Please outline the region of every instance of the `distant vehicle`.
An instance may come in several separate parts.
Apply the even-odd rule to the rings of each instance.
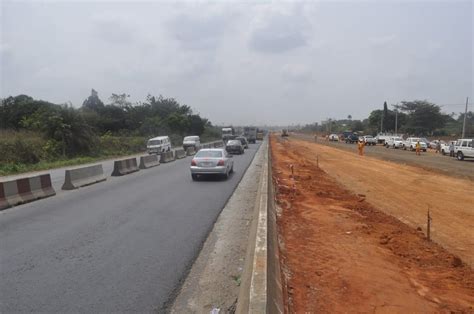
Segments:
[[[430,141],[426,138],[420,138],[420,142],[422,142],[426,144],[427,148],[429,147]]]
[[[168,136],[158,136],[160,137],[155,137],[148,140],[147,143],[147,152],[150,154],[160,154],[169,151],[171,151],[171,144],[170,140]]]
[[[463,160],[466,158],[474,158],[474,140],[472,139],[458,139],[455,144],[454,149],[455,156],[456,156],[458,160]]]
[[[447,143],[444,143],[446,142],[441,143],[441,152],[443,155],[447,155],[450,154],[450,146],[452,142],[453,146],[455,146],[456,142],[456,141],[451,141]]]
[[[362,138],[365,143],[365,145],[376,145],[377,143],[376,139],[373,136],[369,135],[364,135],[366,136],[362,136]]]
[[[289,135],[288,134],[288,130],[287,129],[283,129],[282,132],[281,136],[284,137],[288,137]]]
[[[378,133],[376,137],[377,143],[381,144],[385,144],[390,138],[391,137],[402,137],[402,135],[401,134],[383,133]]]
[[[235,154],[233,153],[239,154],[243,154],[244,152],[244,148],[242,145],[240,140],[229,140],[227,143],[225,148],[228,153],[230,153]]]
[[[207,175],[218,175],[222,176],[227,179],[229,176],[229,174],[233,172],[233,159],[224,149],[220,148],[215,148],[211,149],[201,149],[194,157],[191,162],[190,170],[193,181],[198,180],[198,176]]]
[[[231,127],[226,127],[228,128],[222,128],[222,139],[224,142],[228,142],[227,141],[235,138],[234,131],[235,130]]]
[[[346,131],[342,132],[339,136],[339,140],[343,141],[348,137],[354,133],[353,131]]]
[[[328,139],[330,140],[328,141],[339,141],[339,136],[336,134],[330,134]]]
[[[236,140],[240,140],[242,145],[245,149],[248,149],[249,148],[247,138],[243,136],[240,136],[236,137]]]
[[[416,146],[417,142],[420,142],[421,147],[421,151],[422,149],[425,153],[427,150],[427,145],[425,142],[421,141],[421,138],[417,138],[411,137],[409,138],[407,138],[403,145],[403,147],[406,151],[408,149],[412,151],[416,150]]]
[[[244,135],[247,139],[249,143],[253,143],[254,144],[256,143],[257,135],[257,128],[253,127],[244,127]]]
[[[405,140],[401,137],[390,137],[390,139],[385,143],[385,147],[390,148],[398,149],[399,148],[403,148]]]
[[[349,144],[357,143],[359,140],[359,136],[353,133],[351,133],[344,137],[345,139],[345,143],[351,143]]]
[[[438,144],[438,141],[441,145],[446,144],[446,142],[441,140],[434,140],[432,141],[428,144],[428,147],[432,149],[436,149]]]
[[[183,145],[182,145],[184,149],[185,150],[190,147],[194,147],[196,151],[199,150],[200,146],[200,137],[198,136],[185,136],[183,140]]]

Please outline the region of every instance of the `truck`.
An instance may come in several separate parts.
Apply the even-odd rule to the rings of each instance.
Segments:
[[[257,128],[253,127],[244,127],[244,135],[247,139],[249,143],[253,143],[254,144],[256,143],[257,135]]]
[[[234,131],[235,130],[231,127],[224,127],[226,128],[222,128],[222,139],[224,142],[228,142],[227,141],[235,138]]]
[[[288,130],[287,129],[283,129],[282,132],[281,136],[284,137],[288,137]]]
[[[382,144],[385,145],[391,137],[403,137],[403,135],[402,134],[386,133],[378,133],[376,137],[375,137],[377,141],[378,144]]]
[[[263,141],[264,137],[264,133],[263,130],[257,130],[257,134],[256,139],[259,140]]]

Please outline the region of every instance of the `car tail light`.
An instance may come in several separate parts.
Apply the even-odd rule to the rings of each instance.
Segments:
[[[196,166],[197,165],[195,160],[193,159],[191,162],[191,166]]]
[[[219,160],[217,164],[217,166],[224,166],[224,160]]]

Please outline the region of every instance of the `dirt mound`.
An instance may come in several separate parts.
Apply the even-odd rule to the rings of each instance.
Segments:
[[[463,263],[461,259],[445,250],[434,242],[427,241],[423,232],[412,228],[369,204],[365,194],[354,195],[317,167],[312,155],[294,150],[291,141],[283,141],[273,136],[271,141],[274,183],[278,186],[277,201],[282,210],[277,223],[281,239],[282,265],[289,312],[404,312],[472,312],[474,303],[474,274],[471,268]]]

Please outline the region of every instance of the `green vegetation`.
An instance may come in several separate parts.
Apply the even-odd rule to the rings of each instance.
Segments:
[[[156,97],[149,95],[144,102],[133,104],[129,101],[129,94],[112,94],[109,104],[103,104],[96,91],[92,90],[91,96],[86,99],[81,108],[75,108],[70,104],[58,105],[23,95],[1,99],[0,116],[0,175],[4,175],[90,162],[108,157],[132,154],[145,151],[147,138],[168,134],[174,146],[180,146],[184,135],[200,135],[203,142],[220,138],[220,132],[207,120],[192,112],[190,106],[182,105],[172,98]]]
[[[456,138],[461,136],[462,128],[464,117],[464,113],[459,114],[456,119],[456,114],[445,114],[441,112],[441,107],[435,104],[424,101],[414,100],[416,101],[404,101],[397,105],[392,105],[394,110],[390,110],[385,102],[382,110],[375,110],[370,113],[368,118],[363,120],[352,120],[352,116],[348,115],[347,119],[337,120],[329,119],[322,124],[315,123],[306,125],[302,128],[304,131],[328,133],[339,133],[345,131],[353,131],[362,133],[375,135],[381,131],[391,133],[395,133],[395,123],[397,123],[397,132],[420,136],[448,136]],[[474,137],[474,113],[468,110],[466,125],[466,137]]]

